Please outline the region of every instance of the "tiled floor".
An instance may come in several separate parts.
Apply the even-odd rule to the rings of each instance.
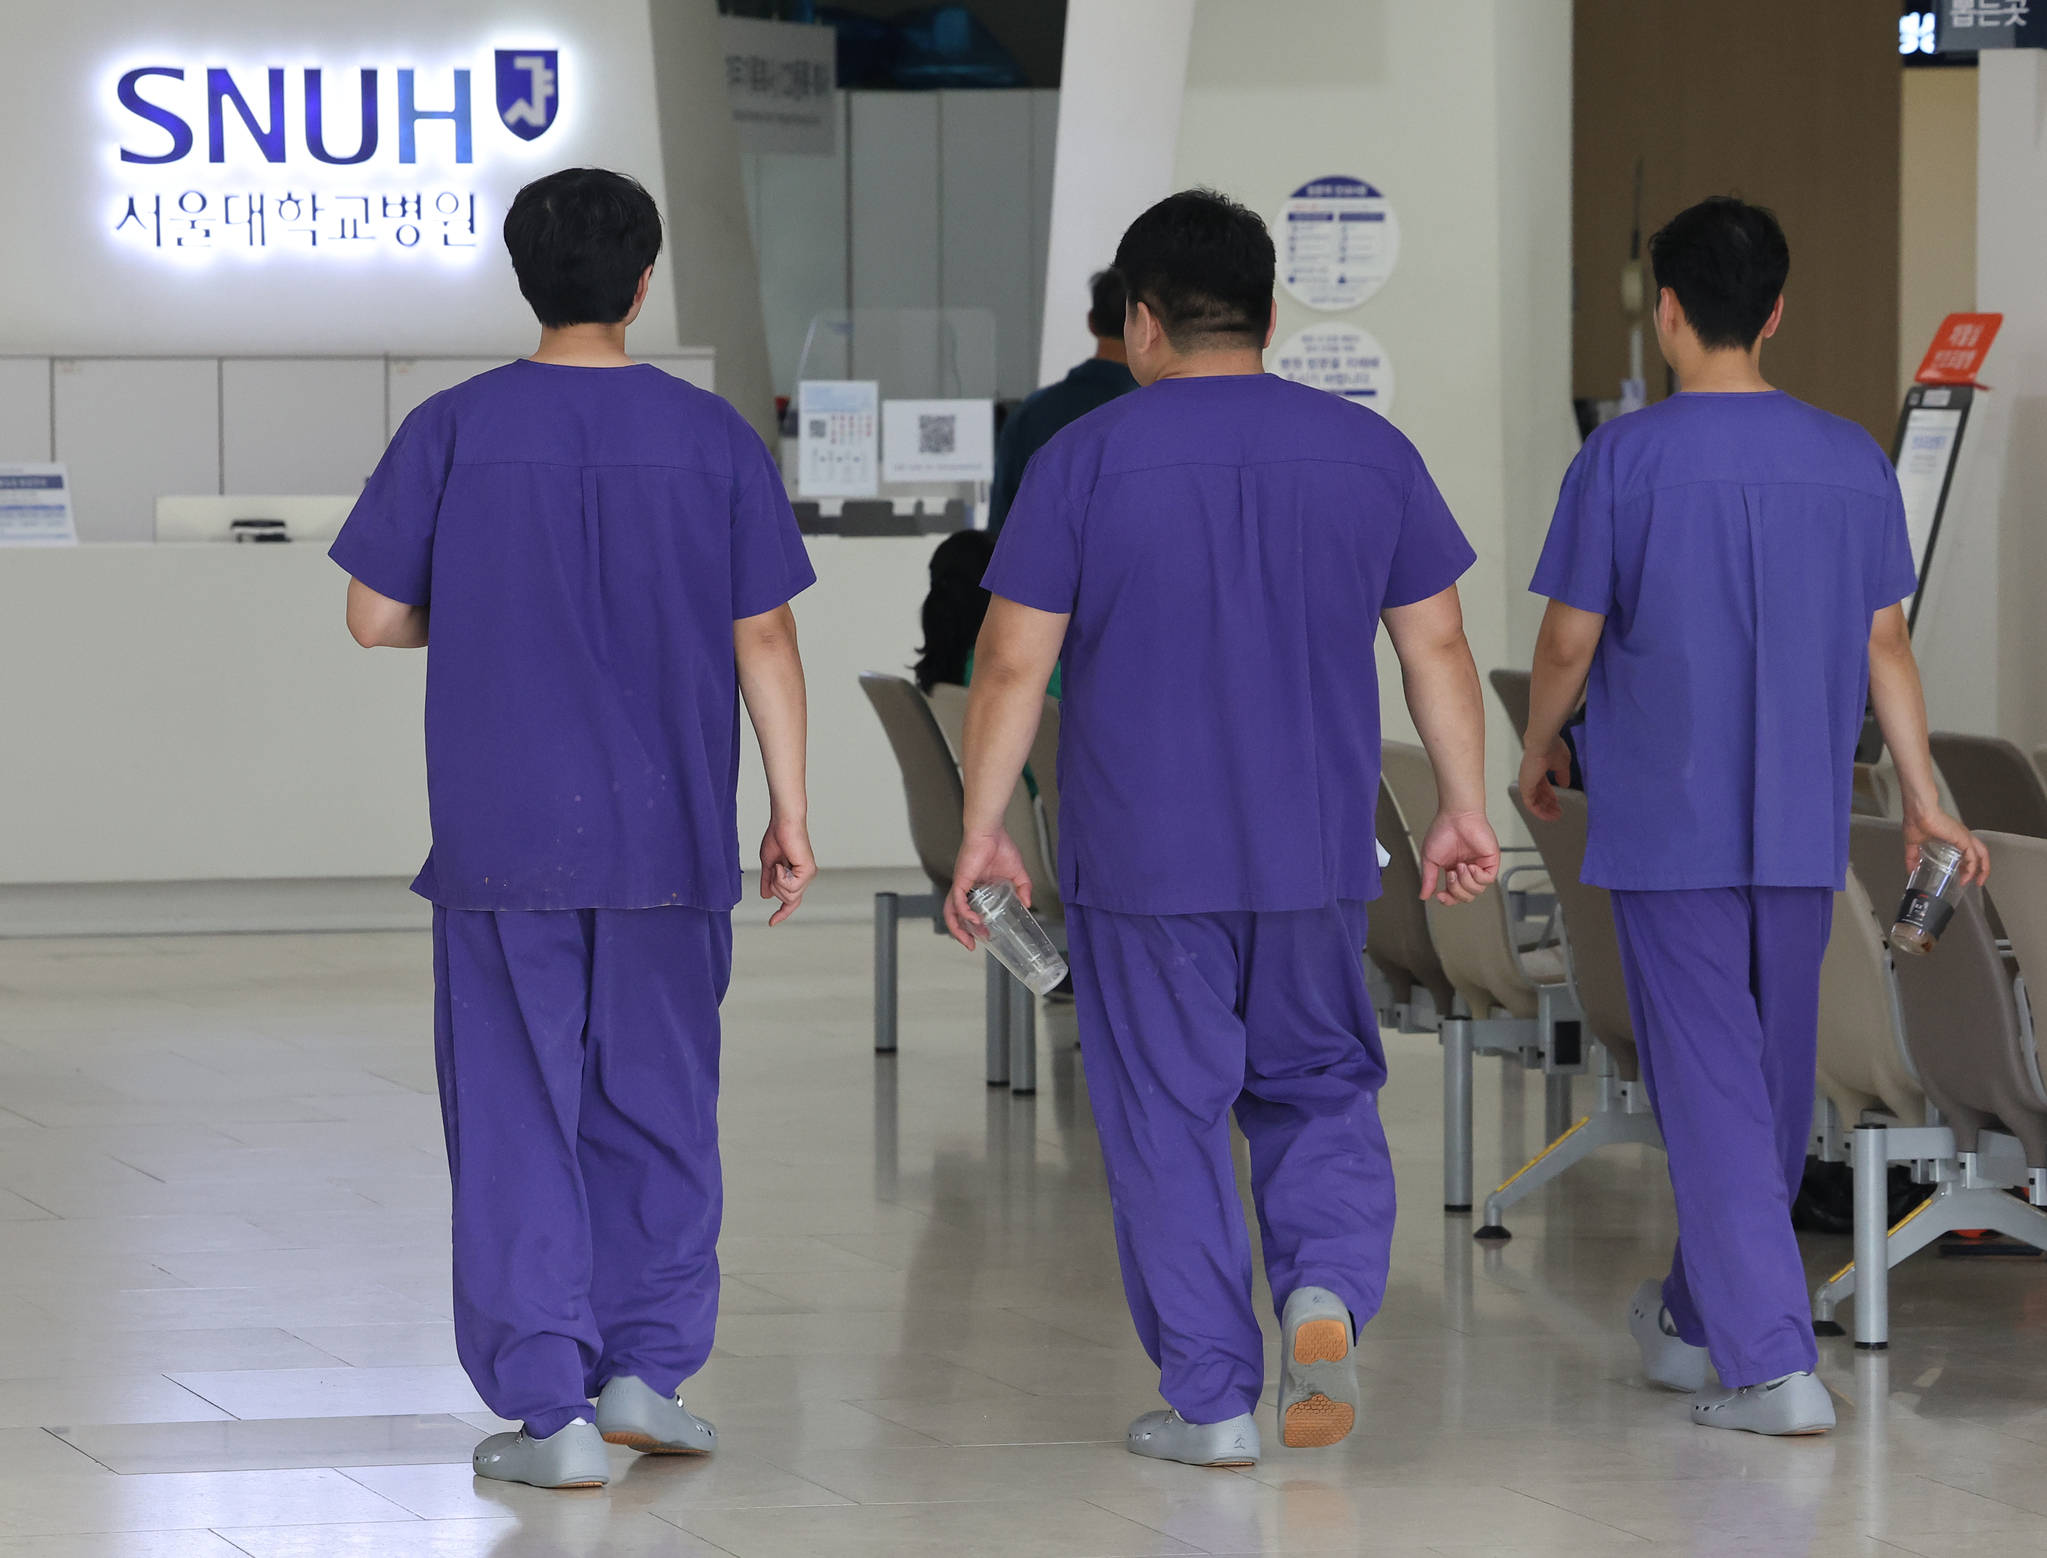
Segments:
[[[1512,1243],[1484,1249],[1438,1211],[1438,1051],[1426,1040],[1394,1037],[1386,1111],[1406,1201],[1389,1303],[1363,1339],[1368,1401],[1361,1431],[1333,1451],[1277,1451],[1250,1472],[1205,1472],[1130,1458],[1120,1431],[1157,1397],[1121,1305],[1099,1162],[1067,1019],[1049,1014],[1039,1097],[1016,1100],[980,1081],[980,969],[949,944],[905,930],[902,1055],[880,1062],[869,1051],[868,933],[855,924],[741,929],[727,1032],[725,1301],[717,1352],[686,1398],[720,1426],[723,1450],[710,1461],[617,1459],[609,1491],[553,1494],[471,1480],[466,1453],[490,1419],[455,1366],[447,1319],[446,1202],[429,1056],[428,945],[415,933],[0,942],[0,1555],[305,1558],[562,1554],[903,1555],[1378,1554],[1971,1558],[2047,1552],[2047,1266],[1920,1258],[1894,1279],[1894,1350],[1885,1358],[1822,1345],[1843,1426],[1828,1438],[1779,1443],[1691,1428],[1680,1400],[1641,1388],[1617,1309],[1636,1281],[1660,1265],[1672,1224],[1659,1158],[1619,1149],[1519,1209]],[[1481,1069],[1481,1179],[1534,1147],[1541,1088]],[[1844,1258],[1843,1241],[1811,1241],[1815,1273]]]

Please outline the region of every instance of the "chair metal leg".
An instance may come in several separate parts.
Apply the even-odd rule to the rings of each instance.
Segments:
[[[896,893],[882,892],[875,895],[874,906],[874,1045],[877,1053],[894,1053],[898,1047],[898,945],[899,899]]]
[[[1504,1240],[1512,1236],[1502,1221],[1506,1209],[1592,1154],[1609,1145],[1632,1143],[1662,1148],[1663,1143],[1651,1112],[1627,1107],[1634,1099],[1626,1084],[1619,1089],[1621,1107],[1598,1109],[1576,1122],[1486,1199],[1483,1222],[1474,1237],[1484,1240]]]
[[[1472,1202],[1473,1166],[1472,1120],[1473,1042],[1470,1020],[1452,1017],[1443,1021],[1440,1032],[1443,1056],[1444,1118],[1443,1167],[1443,1197],[1445,1212],[1469,1212]]]
[[[1545,1075],[1545,1113],[1544,1144],[1553,1143],[1569,1129],[1574,1119],[1572,1104],[1572,1075],[1568,1073],[1550,1073]]]
[[[1887,1131],[1883,1125],[1857,1123],[1852,1140],[1855,1268],[1857,1283],[1854,1323],[1855,1347],[1870,1350],[1888,1347],[1888,1297],[1889,1241]]]
[[[1008,1025],[1010,1050],[1009,1074],[1013,1093],[1020,1096],[1034,1095],[1036,1088],[1036,1010],[1037,998],[1027,985],[1012,976],[1008,979],[1009,991]]]
[[[984,954],[985,969],[986,1055],[986,1080],[989,1087],[1009,1085],[1011,1071],[1009,1029],[1010,1008],[1008,986],[1011,978],[1006,970],[992,955]]]
[[[1888,1271],[1957,1229],[1989,1228],[2040,1248],[2047,1248],[2047,1214],[2007,1193],[2007,1187],[2031,1174],[2023,1165],[2014,1164],[2010,1152],[1957,1154],[1951,1131],[1944,1127],[1897,1127],[1859,1123],[1852,1134],[1856,1215],[1854,1259],[1814,1293],[1814,1330],[1821,1335],[1842,1334],[1834,1317],[1839,1304],[1852,1298],[1856,1308],[1853,1336],[1858,1350],[1881,1351],[1888,1343]],[[1888,1168],[1892,1160],[1931,1160],[1940,1179],[1932,1195],[1887,1230]]]

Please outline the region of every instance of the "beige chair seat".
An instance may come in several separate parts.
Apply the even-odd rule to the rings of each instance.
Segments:
[[[1887,1112],[1908,1126],[1924,1123],[1925,1098],[1910,1064],[1884,935],[1862,882],[1851,870],[1844,891],[1835,894],[1832,932],[1822,965],[1818,1033],[1818,1082],[1846,1124],[1854,1124],[1868,1108]]]
[[[1531,980],[1538,985],[1566,983],[1569,977],[1567,961],[1561,948],[1552,946],[1525,950],[1520,955],[1522,965]]]
[[[1538,1016],[1538,984],[1563,984],[1567,977],[1560,958],[1543,964],[1555,977],[1536,979],[1533,965],[1517,949],[1504,891],[1493,890],[1466,904],[1444,905],[1430,899],[1426,907],[1429,931],[1446,977],[1476,1018],[1487,1018],[1500,1007],[1516,1018],[1531,1020]],[[1382,772],[1417,850],[1438,810],[1434,771],[1423,748],[1410,743],[1387,741],[1382,744]]]

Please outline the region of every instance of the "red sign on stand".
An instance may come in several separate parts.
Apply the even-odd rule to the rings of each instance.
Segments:
[[[1915,376],[1915,382],[1923,384],[1973,385],[2002,323],[2002,314],[1956,313],[1945,318]]]

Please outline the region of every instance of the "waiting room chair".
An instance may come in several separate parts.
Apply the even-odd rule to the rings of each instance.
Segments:
[[[1922,1126],[1901,1125],[1865,1114],[1852,1131],[1856,1258],[1815,1293],[1815,1329],[1836,1334],[1835,1309],[1852,1295],[1856,1346],[1881,1348],[1888,1342],[1888,1270],[1954,1229],[1987,1228],[2047,1249],[2047,1095],[2020,970],[2047,970],[2047,841],[1985,831],[1996,897],[2016,958],[2006,955],[1993,929],[1990,898],[1979,888],[1966,889],[1948,926],[1930,955],[1894,959],[1907,1052],[1930,1109]],[[1886,924],[1905,882],[1902,830],[1896,822],[1851,817],[1851,856]],[[1892,1161],[1913,1162],[1917,1179],[1934,1186],[1934,1195],[1889,1227],[1888,1176]],[[2006,1192],[2023,1189],[2031,1206]]]
[[[1429,936],[1454,997],[1438,1029],[1444,1051],[1445,1122],[1444,1203],[1447,1211],[1469,1211],[1472,1204],[1472,1069],[1474,1055],[1493,1055],[1545,1074],[1552,1102],[1560,1090],[1567,1101],[1570,1075],[1584,1067],[1578,1046],[1579,1018],[1561,951],[1555,948],[1520,949],[1508,907],[1509,876],[1543,869],[1530,862],[1504,871],[1498,888],[1467,904],[1445,906],[1431,899],[1425,906]],[[1417,852],[1438,809],[1434,772],[1424,749],[1409,742],[1382,742],[1382,774]],[[1550,1111],[1554,1117],[1568,1114],[1568,1102]],[[1558,1132],[1564,1121],[1551,1120]]]
[[[1926,1101],[1909,1058],[1902,1008],[1884,926],[1879,925],[1870,895],[1852,868],[1842,891],[1835,894],[1831,934],[1821,968],[1817,1080],[1838,1121],[1852,1124],[1871,1114],[1881,1114],[1904,1126],[1924,1122]],[[1831,1147],[1837,1139],[1839,1126],[1830,1126],[1826,1136]]]
[[[1004,813],[1004,826],[1019,849],[1032,884],[1032,912],[1042,922],[1063,924],[1063,906],[1057,890],[1056,854],[1047,839],[1048,827],[1028,787],[1019,779]],[[957,769],[964,755],[964,724],[969,689],[956,684],[938,683],[925,695]],[[1037,778],[1037,747],[1035,742],[1032,751],[1033,779]],[[1048,698],[1044,701],[1056,712],[1056,703]]]
[[[1580,882],[1588,825],[1586,798],[1580,791],[1556,790],[1564,815],[1555,823],[1537,818],[1523,802],[1517,787],[1509,795],[1539,849],[1562,909],[1565,952],[1571,988],[1591,1040],[1589,1062],[1599,1083],[1595,1106],[1487,1198],[1479,1239],[1496,1240],[1511,1237],[1502,1220],[1506,1209],[1604,1146],[1627,1143],[1663,1148],[1640,1074],[1620,952],[1608,892]]]
[[[1384,981],[1391,1001],[1380,1013],[1381,1024],[1407,1033],[1438,1033],[1441,1018],[1451,1010],[1456,997],[1431,939],[1425,905],[1420,897],[1420,873],[1416,853],[1402,815],[1382,774],[1376,817],[1376,838],[1389,857],[1381,872],[1381,896],[1370,906],[1365,953]]]
[[[944,932],[943,905],[962,838],[963,788],[959,768],[930,703],[912,682],[898,676],[866,671],[859,680],[889,739],[902,774],[913,845],[934,892],[928,895],[877,894],[875,905],[875,1046],[879,1053],[894,1053],[897,1047],[898,927],[901,914],[931,917],[935,931]],[[1021,1094],[1035,1091],[1035,1005],[1031,992],[984,952],[987,968],[986,1050],[988,1085],[1008,1085]]]
[[[1517,740],[1524,739],[1530,716],[1531,690],[1531,672],[1497,668],[1488,673],[1488,680],[1507,715]]]
[[[2001,738],[1936,731],[1929,736],[1932,755],[1959,810],[1960,819],[1976,832],[1988,830],[2037,838],[2047,838],[2047,785],[2030,759],[2014,744]]]

